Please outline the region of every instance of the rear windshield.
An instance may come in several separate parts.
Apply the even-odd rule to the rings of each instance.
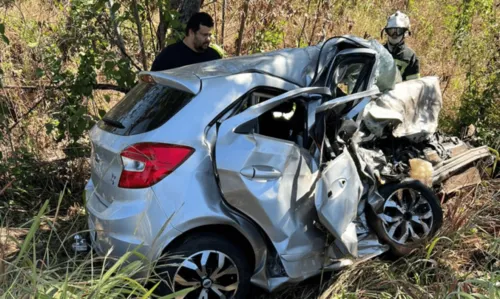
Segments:
[[[156,129],[165,123],[194,98],[192,94],[159,84],[139,83],[118,103],[108,112],[98,124],[101,129],[119,135],[131,135],[143,133]]]

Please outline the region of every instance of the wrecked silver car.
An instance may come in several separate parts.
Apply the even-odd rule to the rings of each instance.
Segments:
[[[318,45],[300,49],[287,49],[264,54],[232,58],[160,72],[144,72],[140,74],[141,82],[91,130],[91,177],[86,188],[86,199],[93,247],[99,253],[118,257],[135,248],[152,261],[159,259],[155,272],[162,282],[158,290],[165,293],[187,290],[186,298],[245,298],[253,286],[272,291],[287,284],[300,282],[323,271],[334,271],[389,251],[397,255],[406,254],[433,236],[443,222],[440,204],[431,186],[439,183],[465,164],[473,162],[468,149],[452,158],[443,140],[436,140],[437,119],[442,103],[438,80],[433,77],[398,83],[399,74],[390,55],[379,43],[344,35]],[[488,153],[474,148],[474,158]],[[431,163],[425,157],[433,155]]]

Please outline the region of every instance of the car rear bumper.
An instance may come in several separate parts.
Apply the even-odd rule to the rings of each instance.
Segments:
[[[86,206],[88,214],[88,223],[91,242],[93,248],[97,254],[114,260],[122,258],[128,252],[134,252],[127,261],[144,259],[145,265],[156,258],[161,249],[164,244],[163,239],[169,230],[175,230],[169,225],[163,225],[168,219],[153,197],[151,191],[145,190],[143,197],[136,199],[121,200],[108,203],[100,199],[99,195],[96,193],[92,180],[90,180],[85,189]]]

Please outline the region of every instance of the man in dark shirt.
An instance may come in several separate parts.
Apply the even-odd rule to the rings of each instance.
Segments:
[[[214,24],[213,19],[206,13],[201,12],[193,15],[189,20],[186,26],[186,35],[184,39],[163,49],[154,61],[152,66],[151,71],[160,71],[197,63],[209,61],[222,58],[221,56],[217,51],[210,47],[210,41],[212,36],[212,32]]]
[[[389,17],[384,31],[388,36],[388,42],[384,45],[389,52],[391,53],[402,76],[403,81],[420,78],[420,71],[419,60],[414,51],[405,44],[405,38],[406,34],[410,34],[410,22],[408,16],[398,11]]]

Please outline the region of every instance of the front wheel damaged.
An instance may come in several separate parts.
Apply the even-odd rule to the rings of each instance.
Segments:
[[[403,256],[408,254],[415,249],[426,243],[430,239],[434,237],[437,231],[442,226],[443,213],[438,199],[433,190],[416,180],[406,180],[399,183],[393,183],[384,185],[378,188],[378,192],[384,199],[383,207],[376,213],[370,205],[366,205],[368,222],[379,238],[389,245],[392,253],[396,256]]]

